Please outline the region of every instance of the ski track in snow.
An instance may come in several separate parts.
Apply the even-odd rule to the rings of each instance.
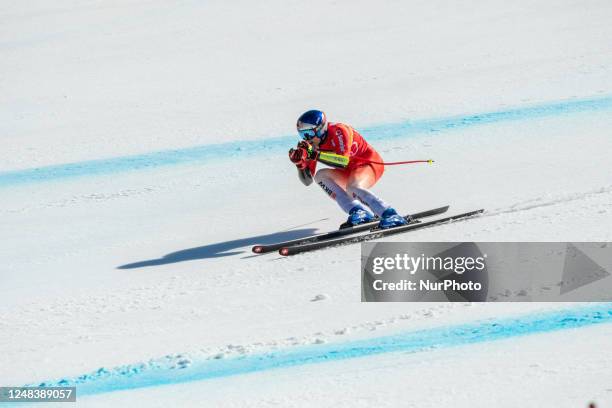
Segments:
[[[203,163],[213,160],[242,158],[265,154],[280,154],[295,140],[295,136],[281,136],[252,141],[236,141],[219,144],[211,144],[182,149],[161,151],[145,154],[54,165],[37,168],[0,172],[0,188],[39,182],[46,182],[77,177],[104,175],[183,164]],[[604,96],[553,102],[532,106],[519,107],[512,109],[470,114],[462,116],[455,116],[412,121],[406,121],[363,128],[362,133],[369,141],[380,141],[426,133],[462,129],[475,126],[502,122],[527,120],[586,112],[606,111],[612,109],[612,96]]]
[[[547,200],[543,197],[528,200],[514,204],[508,207],[487,211],[482,215],[483,217],[490,216],[494,216],[537,209],[571,202],[612,192],[612,185],[606,186],[596,189],[583,192],[561,195]]]
[[[45,381],[35,385],[46,386],[78,386],[80,396],[209,379],[304,365],[357,358],[392,352],[407,352],[414,353],[434,349],[460,346],[540,333],[579,328],[596,324],[612,322],[612,303],[602,303],[571,309],[552,311],[521,316],[406,332],[394,335],[326,344],[322,341],[315,341],[315,345],[292,348],[283,348],[263,353],[247,353],[238,357],[219,354],[200,360],[190,358],[184,354],[170,355],[162,358],[109,369],[102,367],[91,373],[53,381]],[[248,349],[243,346],[232,346],[233,351],[243,352]]]

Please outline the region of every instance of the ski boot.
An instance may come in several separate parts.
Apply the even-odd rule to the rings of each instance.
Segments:
[[[386,229],[404,225],[406,225],[412,221],[412,219],[410,216],[406,217],[403,217],[398,214],[395,209],[390,207],[385,210],[381,216],[381,219],[378,226],[379,229]]]
[[[377,218],[375,216],[372,212],[361,205],[357,205],[349,211],[349,216],[346,222],[341,225],[340,228],[341,229],[347,228],[373,221]]]

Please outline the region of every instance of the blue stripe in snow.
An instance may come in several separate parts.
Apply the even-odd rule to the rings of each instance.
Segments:
[[[182,164],[200,164],[213,160],[277,154],[285,151],[296,142],[298,136],[282,136],[271,138],[204,145],[176,150],[166,150],[143,154],[71,163],[4,172],[0,172],[0,188],[10,186],[39,182],[45,182],[77,177],[114,174],[143,169]],[[370,141],[378,141],[433,132],[446,131],[499,122],[515,121],[612,109],[612,95],[586,99],[576,99],[518,108],[468,115],[400,122],[361,128],[360,132]]]
[[[76,386],[79,396],[91,395],[115,391],[189,382],[305,365],[357,358],[392,352],[419,352],[427,350],[487,342],[527,335],[569,329],[573,329],[603,323],[612,323],[612,303],[595,303],[584,307],[532,314],[519,317],[484,321],[415,331],[389,336],[337,343],[296,347],[296,348],[222,359],[209,359],[194,362],[186,368],[173,368],[154,362],[129,365],[113,369],[101,368],[95,372],[77,377],[41,383],[44,386]]]

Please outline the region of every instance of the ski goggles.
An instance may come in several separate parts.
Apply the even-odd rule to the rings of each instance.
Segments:
[[[324,140],[327,132],[327,124],[325,123],[317,126],[312,124],[299,123],[297,129],[298,133],[302,140],[311,140],[315,137],[318,137]]]
[[[298,133],[301,139],[306,140],[310,140],[317,136],[317,132],[316,128],[312,127],[314,128],[304,129],[298,129]]]

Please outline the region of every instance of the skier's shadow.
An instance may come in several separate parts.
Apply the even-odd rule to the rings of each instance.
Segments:
[[[212,244],[183,250],[167,254],[160,258],[156,259],[146,260],[119,266],[116,269],[131,269],[175,263],[193,260],[223,257],[242,253],[245,251],[231,251],[242,247],[258,244],[267,244],[300,238],[315,234],[318,229],[312,228],[298,229],[257,236]]]

